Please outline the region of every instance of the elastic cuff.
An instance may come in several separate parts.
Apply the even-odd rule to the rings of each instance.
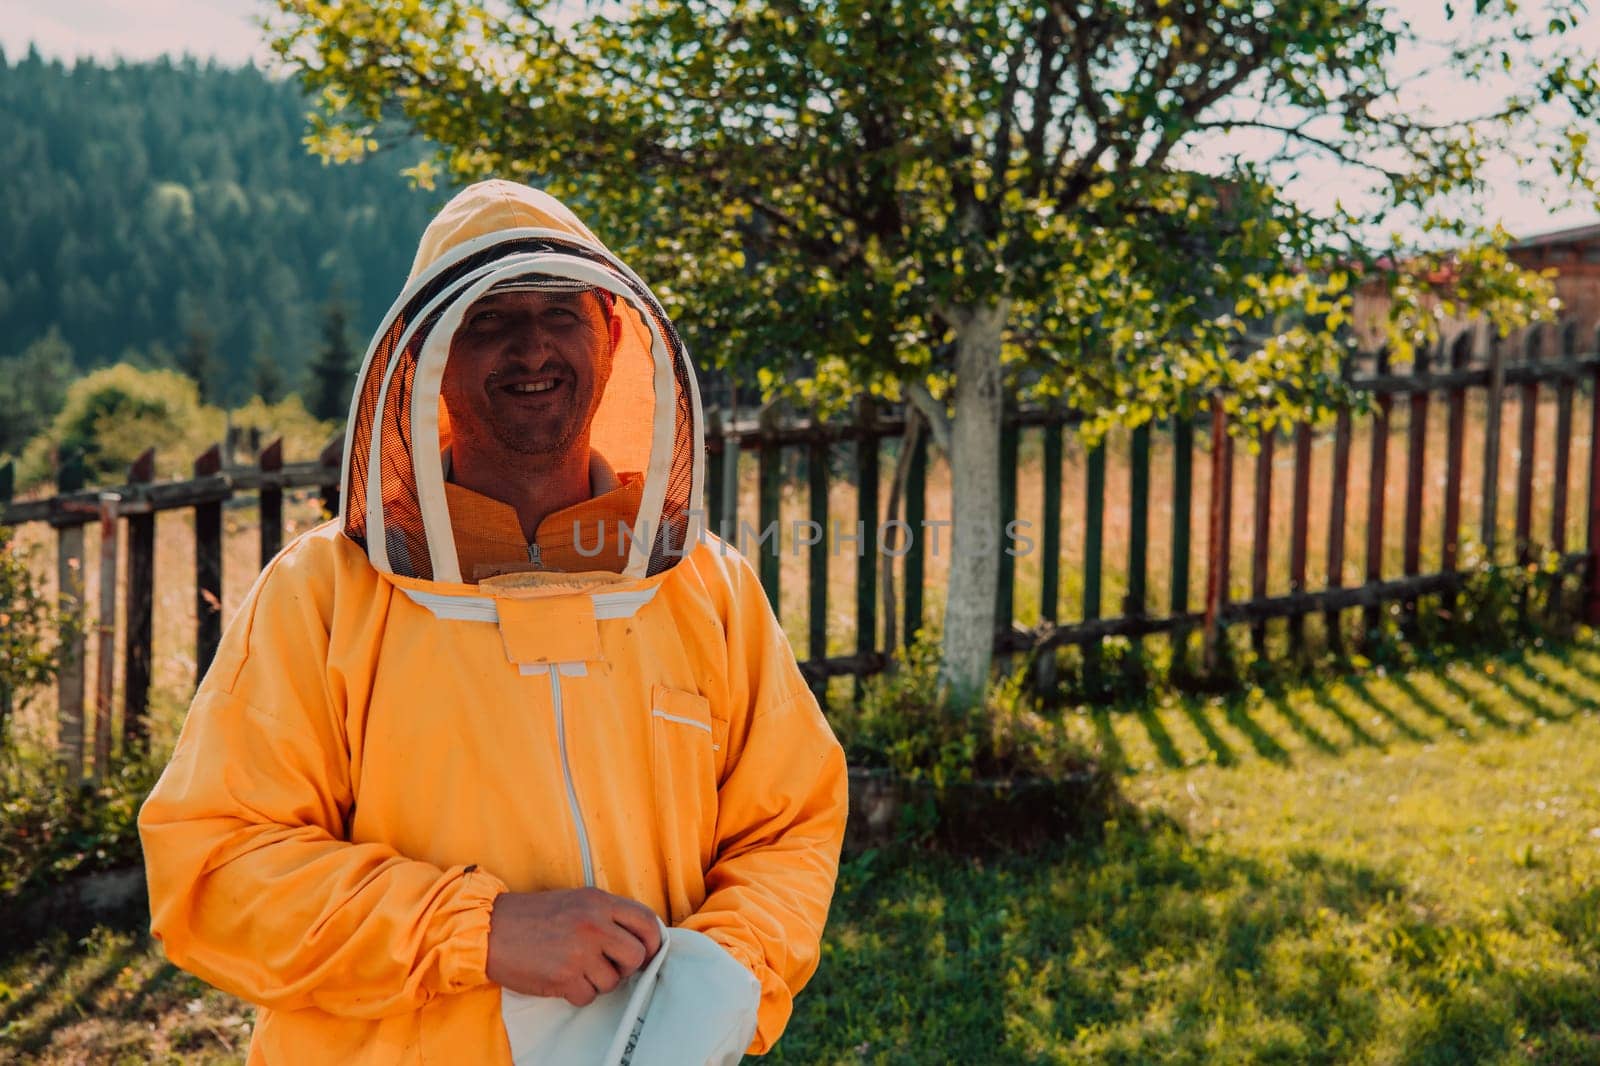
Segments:
[[[474,866],[461,869],[460,885],[454,906],[457,911],[451,932],[441,959],[440,972],[444,993],[462,992],[489,982],[486,973],[489,929],[494,900],[509,889],[500,879]]]

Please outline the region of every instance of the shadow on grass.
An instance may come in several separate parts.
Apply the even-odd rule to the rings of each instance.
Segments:
[[[1170,768],[1182,768],[1185,762],[1170,734],[1161,720],[1159,710],[1150,706],[1142,706],[1137,713],[1158,756]]]
[[[1367,731],[1343,705],[1332,697],[1327,686],[1318,686],[1312,690],[1312,697],[1317,706],[1340,722],[1351,734],[1352,743],[1381,750],[1386,747],[1384,742]]]
[[[1488,1061],[1596,1061],[1600,1023],[1600,889],[1529,916],[1531,923],[1555,929],[1571,950],[1520,969],[1497,958],[1507,927],[1430,917],[1446,911],[1386,871],[1311,849],[1274,857],[1240,854],[1189,837],[1167,820],[1112,826],[1103,840],[984,862],[885,851],[846,867],[817,977],[797,1001],[797,1013],[771,1061],[802,1063],[1024,1063],[1403,1062],[1417,1066]]]
[[[1389,678],[1390,683],[1403,695],[1425,713],[1443,723],[1449,731],[1466,740],[1473,741],[1478,740],[1478,733],[1471,725],[1447,711],[1436,698],[1428,696],[1405,674],[1396,674]]]
[[[1373,695],[1363,677],[1353,675],[1343,679],[1343,689],[1371,708],[1378,715],[1388,720],[1395,729],[1409,740],[1420,743],[1426,743],[1436,738],[1420,730],[1393,710],[1386,702]]]
[[[1323,754],[1333,756],[1341,754],[1343,750],[1340,745],[1327,737],[1307,720],[1293,704],[1288,695],[1280,692],[1270,696],[1269,701],[1272,707],[1294,732]]]

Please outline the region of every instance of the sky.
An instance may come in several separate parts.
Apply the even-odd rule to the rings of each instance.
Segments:
[[[266,9],[262,0],[0,0],[0,45],[8,57],[19,57],[32,44],[48,57],[70,60],[82,57],[144,59],[185,53],[230,64],[249,61],[269,65],[260,30],[253,21]],[[1517,237],[1600,220],[1600,205],[1551,210],[1544,190],[1519,187],[1532,177],[1520,159],[1503,157],[1490,160],[1487,222],[1498,221]],[[1314,209],[1328,206],[1337,198],[1347,206],[1361,203],[1361,176],[1312,157],[1285,188],[1299,202]],[[1235,153],[1251,156],[1269,152],[1278,140],[1241,135],[1226,143],[1213,143],[1186,154],[1188,162],[1203,167]],[[1418,87],[1418,107],[1443,100],[1467,112],[1493,98],[1492,86],[1471,93],[1458,84],[1431,82]],[[1442,0],[1395,0],[1410,24],[1425,36],[1440,37],[1450,32],[1442,16]],[[1584,46],[1600,53],[1600,12],[1575,32]]]

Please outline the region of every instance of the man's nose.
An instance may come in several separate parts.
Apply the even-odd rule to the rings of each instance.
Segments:
[[[527,324],[520,328],[508,331],[507,340],[501,352],[502,361],[518,360],[540,366],[558,354],[552,334],[535,324]]]

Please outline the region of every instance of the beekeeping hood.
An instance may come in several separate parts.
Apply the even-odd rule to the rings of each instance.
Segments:
[[[703,478],[702,411],[692,366],[677,334],[651,290],[556,199],[526,186],[499,180],[478,183],[457,194],[426,229],[406,287],[389,310],[368,349],[353,395],[345,443],[340,514],[344,533],[364,546],[373,565],[383,573],[454,584],[463,581],[445,492],[443,456],[450,443],[449,416],[439,393],[452,338],[467,308],[492,288],[514,280],[566,279],[612,293],[621,328],[611,374],[591,425],[590,447],[614,470],[642,472],[642,490],[621,579],[641,579],[669,570],[701,535],[691,501],[699,500]]]

